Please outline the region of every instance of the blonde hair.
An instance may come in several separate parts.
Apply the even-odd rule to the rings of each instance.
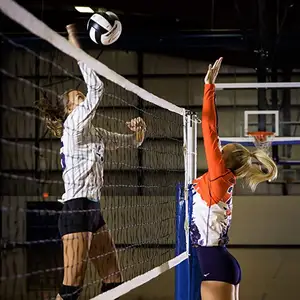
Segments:
[[[68,100],[68,94],[73,90],[68,90],[58,97],[56,104],[52,104],[51,102],[46,96],[37,102],[36,103],[35,107],[40,111],[41,116],[44,120],[46,124],[47,127],[55,137],[61,137],[63,133],[63,122],[67,115],[67,111],[66,108]]]
[[[239,178],[243,179],[253,192],[257,186],[257,185],[263,182],[267,181],[271,181],[277,178],[278,169],[275,163],[271,157],[263,150],[257,149],[255,151],[251,152],[245,147],[240,144],[235,144],[235,150],[232,151],[230,158],[231,158],[232,168],[233,173]],[[255,164],[252,160],[253,158],[257,160],[258,163]],[[264,167],[264,169],[261,168]]]

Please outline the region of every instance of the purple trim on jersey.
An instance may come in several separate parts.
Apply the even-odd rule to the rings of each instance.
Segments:
[[[61,150],[60,152],[61,162],[62,170],[64,171],[66,167],[65,158],[65,156],[63,152]],[[65,147],[64,146],[63,142],[61,142],[61,148]]]
[[[201,235],[194,221],[194,220],[193,216],[191,220],[190,231],[190,237],[192,245],[200,245],[200,246],[204,245],[204,237],[201,237]],[[192,193],[192,198],[197,193],[194,189]],[[193,199],[193,205],[195,204]]]
[[[192,245],[197,245],[201,246],[204,245],[204,240],[205,239],[201,238],[201,235],[197,227],[193,221],[192,219],[190,227],[190,237]]]

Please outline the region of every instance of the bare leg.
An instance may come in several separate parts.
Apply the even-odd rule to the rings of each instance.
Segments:
[[[63,285],[68,286],[80,287],[83,285],[84,279],[85,274],[87,266],[88,254],[91,243],[92,237],[92,232],[81,232],[79,233],[75,233],[67,234],[62,237],[63,245],[64,271]],[[58,295],[56,299],[63,299]]]
[[[239,300],[239,284],[235,286],[235,300]]]
[[[214,281],[203,281],[201,284],[201,299],[204,300],[236,300],[236,294],[235,296],[236,291],[236,287],[233,285],[224,282]]]
[[[122,276],[118,259],[116,248],[111,235],[106,225],[105,225],[93,235],[91,246],[89,252],[89,256],[97,271],[99,275],[105,283],[117,283],[122,282]]]

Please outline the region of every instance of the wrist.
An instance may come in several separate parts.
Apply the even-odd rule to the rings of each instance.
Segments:
[[[143,130],[139,130],[141,131],[136,131],[134,135],[135,136],[135,140],[140,143],[141,142],[143,141],[145,136],[145,131]]]
[[[74,32],[75,34],[76,30],[76,25],[74,24],[70,24],[66,26],[67,31],[69,34]]]

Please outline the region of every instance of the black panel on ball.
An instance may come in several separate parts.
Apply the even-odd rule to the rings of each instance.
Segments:
[[[108,31],[100,25],[94,21],[92,20],[90,20],[90,24],[89,29],[93,27],[96,31],[96,32],[100,34],[100,35],[103,34],[107,33]]]
[[[92,27],[93,28],[95,29],[95,38],[98,44],[102,43],[101,42],[101,35],[107,32],[107,30],[94,21],[93,20],[89,20],[88,25],[88,29],[89,33]]]

